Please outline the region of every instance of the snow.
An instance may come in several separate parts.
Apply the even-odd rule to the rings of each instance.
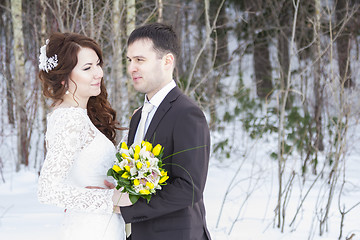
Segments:
[[[340,216],[338,206],[338,197],[341,184],[337,186],[329,217],[328,229],[323,236],[319,237],[319,223],[318,218],[320,206],[325,204],[327,189],[326,178],[319,178],[307,197],[297,217],[293,226],[289,226],[298,206],[301,196],[303,197],[317,176],[309,175],[304,184],[302,178],[296,174],[287,207],[286,221],[283,234],[274,224],[274,210],[276,206],[277,192],[277,162],[268,158],[268,153],[275,141],[264,141],[260,144],[256,144],[236,161],[227,159],[218,159],[217,155],[213,154],[210,163],[208,177],[204,198],[207,214],[208,227],[214,240],[233,240],[237,239],[254,240],[265,239],[269,240],[292,239],[316,239],[323,240],[338,239],[340,226]],[[6,182],[0,185],[0,239],[5,240],[30,239],[28,240],[54,239],[61,226],[63,209],[47,205],[43,205],[38,202],[36,194],[38,174],[32,168],[22,168],[19,174],[10,169],[5,168],[4,175]],[[360,198],[360,180],[358,176],[360,169],[360,153],[356,149],[347,156],[346,163],[346,182],[341,199],[341,205],[348,209],[358,203]],[[343,238],[355,234],[355,239],[360,239],[360,226],[359,222],[360,206],[358,205],[345,216],[343,232]],[[224,197],[228,189],[230,183],[231,184],[220,218],[219,217]],[[338,176],[340,183],[342,177]]]

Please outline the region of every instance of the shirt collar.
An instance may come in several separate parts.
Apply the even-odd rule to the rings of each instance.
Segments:
[[[176,84],[174,80],[173,80],[166,85],[153,96],[150,101],[148,99],[146,94],[145,97],[144,103],[147,102],[149,102],[157,108],[161,103],[169,92],[175,87],[176,87]]]

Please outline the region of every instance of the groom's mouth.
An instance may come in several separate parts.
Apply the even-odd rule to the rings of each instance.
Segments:
[[[132,79],[133,77],[133,81],[135,81],[135,82],[141,79],[141,77],[134,77],[133,75]]]

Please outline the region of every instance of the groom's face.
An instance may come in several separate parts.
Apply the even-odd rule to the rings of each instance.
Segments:
[[[154,50],[152,40],[146,39],[137,40],[128,46],[127,56],[128,64],[128,72],[132,79],[134,87],[139,92],[147,94],[149,99],[167,83],[166,78],[164,72],[164,57],[159,56],[159,54]]]

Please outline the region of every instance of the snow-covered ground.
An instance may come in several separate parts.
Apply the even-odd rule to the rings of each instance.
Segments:
[[[205,201],[207,212],[207,220],[209,229],[214,240],[238,239],[247,240],[312,239],[331,240],[338,239],[340,226],[340,216],[338,208],[338,195],[340,187],[336,188],[335,195],[328,221],[327,230],[321,238],[319,234],[319,223],[316,212],[320,213],[326,197],[326,185],[323,179],[318,181],[311,190],[293,226],[289,226],[300,200],[300,196],[304,196],[316,176],[311,176],[304,184],[299,176],[294,177],[294,186],[289,197],[289,203],[287,207],[286,220],[283,234],[278,228],[274,227],[274,211],[276,204],[277,190],[277,166],[276,162],[268,158],[267,151],[271,149],[273,143],[269,142],[265,144],[256,144],[254,148],[250,150],[248,155],[240,156],[238,161],[217,159],[213,156],[210,163],[207,185],[205,191]],[[43,240],[54,239],[60,227],[64,209],[40,204],[37,200],[36,194],[37,182],[37,173],[30,169],[23,169],[18,173],[9,170],[4,172],[6,183],[0,183],[0,240]],[[347,183],[344,188],[340,206],[344,206],[348,209],[360,201],[360,158],[359,150],[354,150],[347,160]],[[360,239],[360,206],[356,206],[345,217],[343,232],[343,238],[355,234],[352,240]],[[223,206],[224,195],[227,191],[229,184],[231,184],[226,200]],[[220,211],[222,213],[219,220]]]

